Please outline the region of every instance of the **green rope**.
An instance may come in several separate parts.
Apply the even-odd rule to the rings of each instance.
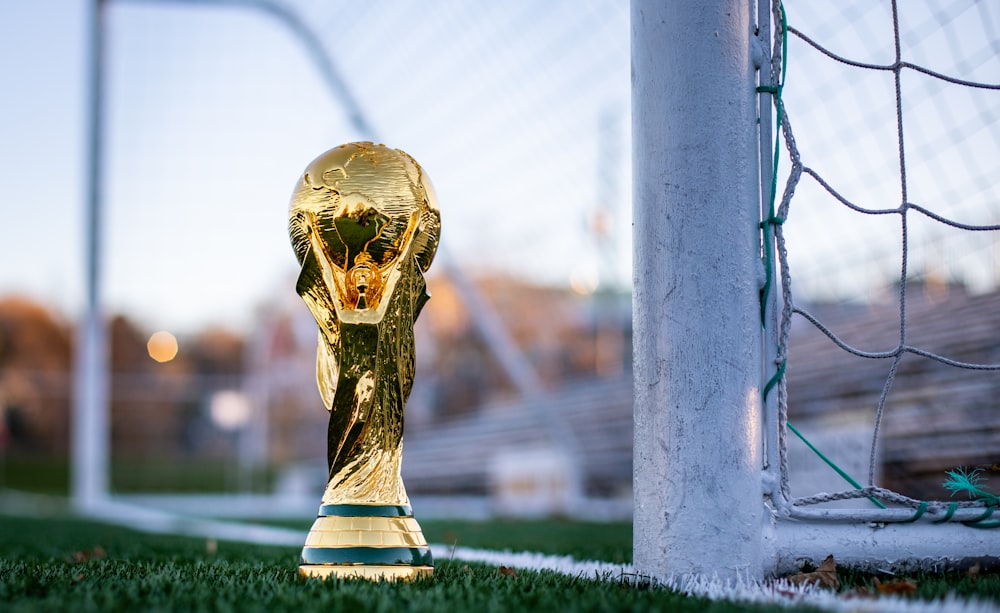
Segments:
[[[948,506],[946,514],[941,519],[931,522],[936,524],[944,523],[951,519],[958,507],[958,502],[951,502]]]
[[[913,516],[906,520],[898,523],[912,523],[917,521],[927,511],[929,504],[925,501],[921,501],[918,506]]]
[[[763,398],[765,401],[772,388],[781,380],[784,375],[787,362],[786,360],[782,360],[773,376],[769,379],[764,388],[762,394]]]
[[[986,504],[986,509],[982,515],[974,519],[962,522],[966,526],[983,529],[995,528],[1000,527],[1000,521],[984,522],[989,518],[1000,503],[1000,496],[989,491],[982,487],[984,479],[981,475],[982,469],[970,470],[960,467],[945,473],[949,476],[943,484],[945,488],[951,491],[953,496],[957,493],[964,492],[971,498]]]
[[[835,463],[826,456],[798,431],[790,422],[786,422],[788,429],[794,433],[802,442],[839,475],[858,490],[864,489],[861,485]],[[979,529],[989,529],[1000,528],[1000,521],[986,522],[993,514],[997,508],[997,504],[992,499],[986,502],[986,509],[981,515],[973,519],[960,522],[966,526]],[[925,514],[929,507],[929,503],[921,500],[911,518],[896,523],[912,523],[917,521]],[[931,522],[935,524],[946,523],[952,518],[958,508],[957,502],[953,502],[948,505],[946,513],[942,518]],[[887,508],[883,503],[873,496],[866,497],[874,504],[881,509]]]
[[[826,456],[799,432],[790,422],[786,422],[787,427],[803,441],[813,452],[839,475],[854,487],[859,490],[864,489],[857,481]],[[882,510],[888,508],[877,499],[872,496],[868,496],[869,500]]]
[[[756,87],[758,92],[772,94],[775,100],[776,116],[775,142],[773,149],[773,160],[771,181],[769,197],[768,216],[762,224],[764,231],[764,248],[765,282],[760,292],[761,314],[762,326],[766,327],[766,309],[773,283],[773,247],[767,227],[781,224],[785,221],[775,215],[775,207],[777,187],[777,177],[780,155],[780,140],[783,111],[782,91],[786,73],[787,63],[787,22],[783,4],[779,2],[779,10],[781,18],[781,42],[782,52],[780,76],[777,84]]]
[[[942,485],[952,493],[952,497],[957,493],[966,493],[968,497],[985,503],[989,506],[1000,505],[1000,496],[996,495],[982,487],[984,481],[981,468],[977,468],[971,471],[964,467],[960,467],[945,473],[949,476]]]
[[[991,529],[1000,528],[1000,521],[996,521],[984,523],[980,523],[977,521],[971,521],[967,522],[963,522],[964,525],[971,528],[982,529]]]
[[[982,523],[992,515],[996,507],[991,504],[986,509],[984,513],[978,517],[974,519],[962,522],[964,525],[975,528],[987,529],[1000,527],[1000,521],[989,522],[987,523]]]

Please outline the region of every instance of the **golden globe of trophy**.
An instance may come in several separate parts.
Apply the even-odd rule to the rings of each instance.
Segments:
[[[403,410],[414,380],[414,323],[429,296],[423,274],[432,262],[440,237],[440,217],[433,188],[420,166],[405,152],[366,142],[345,144],[324,153],[310,163],[294,190],[289,209],[289,235],[301,269],[296,288],[318,323],[317,380],[320,394],[330,414],[328,437],[328,481],[316,519],[305,541],[298,574],[323,578],[331,576],[395,580],[433,573],[431,552],[412,512],[401,476]]]

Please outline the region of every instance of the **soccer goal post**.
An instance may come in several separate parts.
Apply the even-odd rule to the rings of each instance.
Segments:
[[[633,0],[631,7],[633,108],[634,390],[634,563],[640,572],[656,577],[690,574],[727,577],[760,575],[764,563],[762,487],[761,332],[759,293],[761,285],[756,69],[761,57],[753,53],[754,16],[751,2]]]
[[[879,508],[833,509],[812,507],[816,500],[790,497],[787,486],[786,432],[783,343],[793,305],[786,282],[779,290],[773,252],[782,242],[783,212],[774,213],[771,174],[771,124],[775,114],[791,150],[795,144],[779,104],[783,76],[772,67],[771,22],[785,36],[783,8],[766,2],[713,0],[700,2],[631,0],[633,144],[634,292],[634,563],[639,574],[659,579],[688,575],[755,580],[796,570],[803,561],[817,564],[830,554],[841,564],[870,569],[942,569],[998,557],[996,520],[987,521],[997,502],[921,502],[870,483],[842,497],[871,498]],[[902,342],[884,355],[843,348],[864,358],[892,358],[895,366],[904,353],[956,363]],[[905,186],[899,211],[904,234],[900,319],[905,329],[906,211],[924,212],[906,199]],[[896,4],[890,4],[896,31],[897,63],[873,68],[895,73],[898,100],[900,71],[912,65],[900,60]],[[803,168],[796,160],[785,193],[789,199]],[[894,365],[878,406],[879,416],[895,370]],[[996,371],[996,364],[958,366]],[[776,310],[779,299],[783,304],[780,327]],[[996,231],[991,225],[964,229]],[[837,493],[817,497],[835,501]]]

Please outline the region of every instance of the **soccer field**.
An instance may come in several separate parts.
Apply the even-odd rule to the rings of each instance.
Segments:
[[[701,611],[790,610],[787,606],[737,603],[692,596],[611,577],[601,581],[551,572],[500,567],[438,557],[434,577],[394,584],[336,580],[322,581],[301,579],[296,573],[299,549],[140,533],[120,527],[74,519],[30,519],[0,515],[0,610],[19,611],[156,610],[229,611],[335,610],[354,611],[637,611],[646,610]],[[632,528],[626,524],[593,524],[566,521],[500,522],[425,521],[423,526],[430,540],[468,547],[539,551],[614,562],[627,562]],[[901,595],[917,603],[916,610],[933,610],[935,600],[951,593],[981,601],[967,610],[996,610],[1000,605],[1000,576],[994,574],[912,577],[913,589]],[[873,578],[841,572],[841,601],[861,610],[879,610],[880,604],[867,599],[878,592]],[[802,605],[791,610],[816,610]]]
[[[566,576],[548,571],[536,572],[501,568],[456,560],[437,560],[434,577],[409,583],[379,584],[364,581],[306,580],[296,576],[298,548],[251,545],[183,537],[145,534],[114,526],[71,519],[31,519],[2,517],[3,555],[0,565],[0,609],[13,611],[154,610],[250,611],[255,610],[431,611],[578,610],[736,610],[735,606],[681,595],[662,589],[632,587],[613,580],[604,582]],[[428,535],[479,546],[498,546],[507,539],[512,546],[553,549],[559,541],[580,543],[571,547],[579,553],[607,552],[609,562],[628,549],[631,527],[611,524],[597,534],[586,524],[563,522],[508,522],[493,524],[426,522]]]

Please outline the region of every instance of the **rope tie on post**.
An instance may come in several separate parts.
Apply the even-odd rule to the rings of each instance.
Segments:
[[[928,502],[924,501],[921,501],[912,517],[899,523],[913,523],[920,519],[928,509]]]
[[[963,525],[975,528],[984,529],[990,529],[1000,527],[1000,521],[984,522],[991,517],[996,508],[995,503],[989,503],[983,514],[974,519],[962,522]]]
[[[931,523],[939,524],[948,522],[954,514],[958,507],[958,503],[952,502],[948,504],[947,510],[945,514],[941,519],[935,520]]]
[[[766,399],[771,390],[782,378],[784,376],[787,360],[781,360],[775,373],[768,381],[765,386],[762,393],[764,399]],[[779,355],[781,349],[779,346]]]

